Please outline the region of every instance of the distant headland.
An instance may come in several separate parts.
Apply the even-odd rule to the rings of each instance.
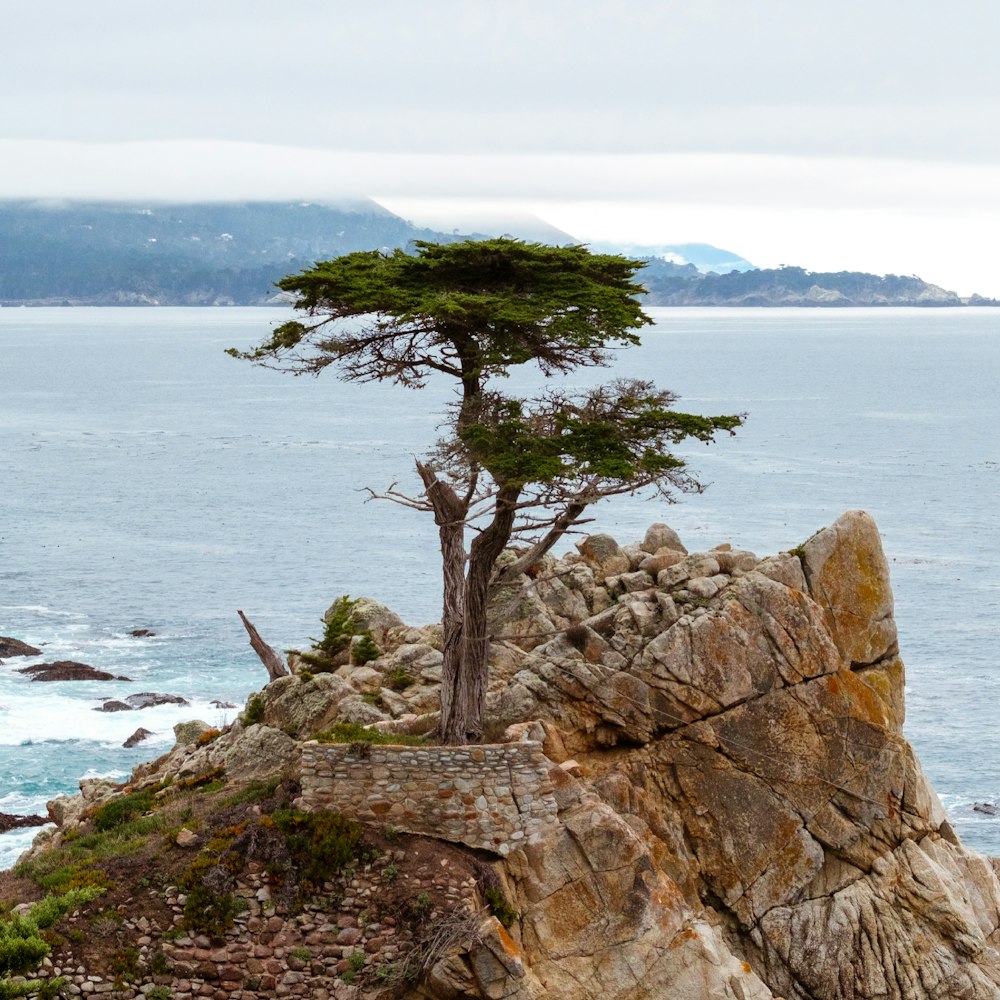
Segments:
[[[403,248],[416,239],[443,242],[472,237],[503,235],[556,244],[580,242],[573,237],[538,220],[505,220],[505,232],[446,233],[416,226],[370,200],[328,204],[293,202],[194,203],[190,204],[0,200],[0,306],[260,306],[281,303],[273,282],[322,260],[359,250]],[[736,253],[705,244],[675,244],[652,247],[604,244],[594,248],[644,259],[648,306],[832,307],[853,306],[999,306],[1000,301],[978,295],[966,298],[914,276],[878,276],[860,272],[814,273],[798,267],[759,269]]]

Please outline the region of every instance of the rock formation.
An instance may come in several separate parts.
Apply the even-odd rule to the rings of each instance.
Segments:
[[[41,654],[41,650],[22,641],[11,637],[4,637],[0,636],[0,660],[11,657],[18,656],[32,656]]]
[[[98,681],[108,681],[112,680],[129,681],[129,677],[112,674],[82,663],[67,660],[48,663],[43,663],[24,668],[19,668],[18,672],[28,675],[32,681],[50,682],[91,680]]]
[[[408,998],[759,1000],[980,1000],[1000,997],[1000,886],[993,862],[961,846],[903,734],[903,680],[888,571],[875,524],[863,512],[851,512],[792,551],[764,559],[727,546],[690,554],[667,527],[655,525],[636,546],[596,535],[496,597],[489,713],[498,743],[523,741],[533,784],[525,786],[512,766],[507,787],[491,779],[509,832],[484,841],[482,819],[493,808],[444,749],[407,750],[404,769],[373,753],[368,774],[360,749],[347,766],[326,767],[310,736],[340,720],[411,732],[430,730],[440,669],[440,630],[409,628],[369,605],[382,656],[362,666],[343,665],[333,673],[282,677],[253,697],[242,717],[216,737],[204,723],[188,726],[169,755],[136,770],[131,787],[220,771],[236,782],[279,772],[301,781],[305,802],[321,777],[328,800],[346,814],[387,816],[413,834],[432,834],[415,792],[456,797],[447,838],[470,851],[493,842],[491,872],[518,916],[508,931],[484,909],[481,888],[455,886],[479,926],[429,965]],[[87,786],[84,803],[61,799],[49,811],[61,825],[50,844],[114,790]],[[367,981],[336,996],[376,996],[380,989]],[[544,822],[519,826],[517,816],[539,818],[536,797],[545,796]],[[522,758],[484,747],[483,761]],[[463,816],[476,835],[463,840]]]

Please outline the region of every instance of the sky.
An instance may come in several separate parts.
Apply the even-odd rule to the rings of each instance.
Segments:
[[[126,0],[37,0],[7,7],[0,70],[0,198],[233,199],[339,200],[368,195],[417,223],[450,229],[478,216],[533,213],[582,241],[660,244],[707,241],[762,265],[913,274],[959,292],[1000,296],[997,237],[1000,226],[1000,2],[988,0],[615,0],[324,0],[176,0],[155,6]]]

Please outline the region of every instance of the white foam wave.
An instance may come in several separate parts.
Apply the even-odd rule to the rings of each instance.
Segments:
[[[48,824],[47,826],[16,829],[0,835],[0,870],[6,870],[13,866],[19,858],[31,845],[35,837],[40,831],[52,829]]]
[[[124,698],[135,689],[119,690],[108,682],[103,684],[100,696],[95,692],[81,698],[46,692],[44,699],[17,690],[5,692],[0,710],[0,745],[25,746],[42,742],[91,741],[104,745],[120,745],[139,727],[145,728],[164,740],[173,740],[174,724],[198,718],[217,726],[233,720],[238,709],[221,710],[205,701],[200,700],[189,705],[161,705],[138,710],[115,712],[94,711],[105,698]]]
[[[86,615],[78,612],[62,611],[56,610],[44,605],[0,605],[0,611],[29,611],[34,613],[74,619],[87,619]]]
[[[0,812],[16,815],[28,815],[39,813],[45,815],[45,797],[37,795],[32,796],[19,792],[11,792],[0,797]]]

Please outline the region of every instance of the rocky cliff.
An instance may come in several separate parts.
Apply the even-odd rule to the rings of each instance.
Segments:
[[[687,1000],[975,1000],[1000,997],[1000,885],[993,862],[960,845],[903,734],[903,679],[887,565],[875,525],[866,514],[853,511],[790,552],[766,558],[726,546],[690,555],[669,528],[655,524],[637,546],[594,535],[497,598],[489,705],[497,740],[468,758],[450,749],[318,745],[309,738],[339,720],[369,725],[389,734],[431,729],[440,658],[438,629],[411,629],[371,601],[356,606],[356,617],[382,650],[373,662],[305,671],[269,684],[228,731],[199,739],[196,726],[167,757],[136,771],[128,793],[156,787],[158,796],[212,774],[236,785],[280,771],[293,783],[302,809],[340,812],[411,837],[415,857],[442,850],[438,879],[453,873],[431,922],[401,939],[360,917],[356,889],[325,885],[328,923],[306,922],[325,962],[262,980],[244,958],[262,949],[272,964],[293,951],[293,913],[273,924],[255,862],[229,878],[252,908],[220,937],[215,958],[235,977],[221,993],[203,962],[198,975],[179,904],[164,919],[162,952],[183,971],[169,981],[177,996],[371,996]],[[88,829],[95,808],[122,791],[90,785],[84,797],[52,804],[61,826],[35,847],[33,863]],[[387,878],[384,859],[362,885],[370,901],[410,877],[402,868]],[[139,980],[120,995],[139,996]],[[403,962],[407,977],[386,972]]]

